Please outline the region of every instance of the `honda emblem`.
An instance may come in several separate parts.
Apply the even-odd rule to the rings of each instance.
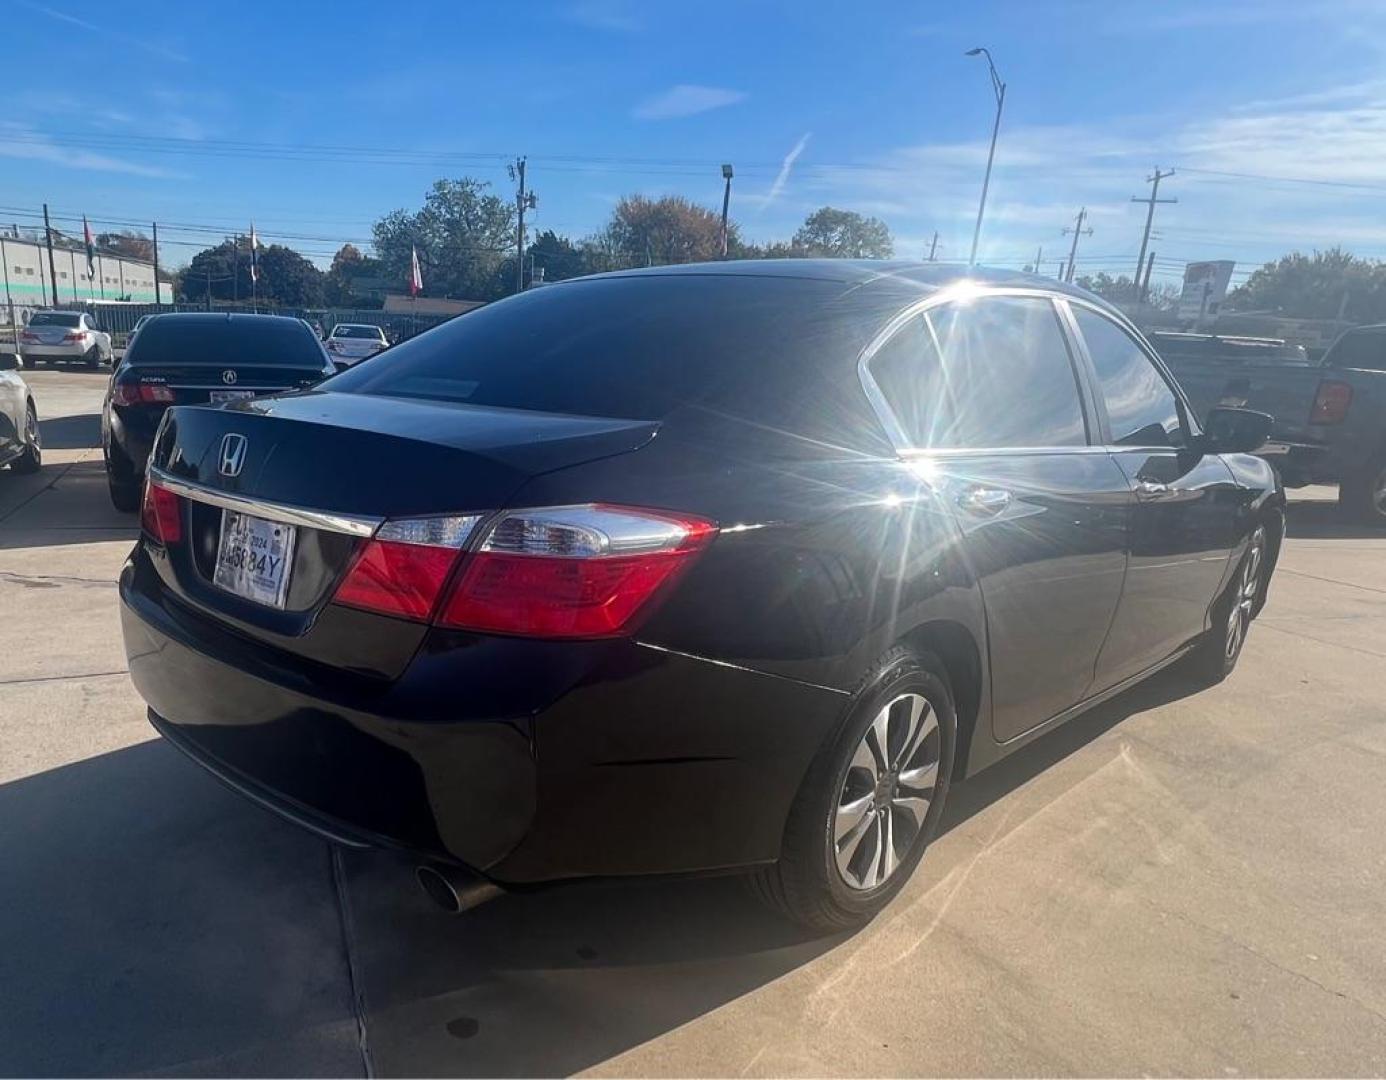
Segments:
[[[220,445],[219,464],[219,472],[222,476],[233,478],[239,475],[244,463],[247,447],[247,440],[245,436],[235,433],[227,433],[223,438]]]

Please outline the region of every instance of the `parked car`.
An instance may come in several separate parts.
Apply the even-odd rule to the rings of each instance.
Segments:
[[[1356,328],[1340,336],[1317,363],[1311,363],[1298,347],[1227,346],[1228,341],[1252,341],[1256,339],[1211,339],[1200,351],[1190,348],[1187,341],[1200,335],[1151,334],[1151,338],[1200,415],[1223,404],[1271,413],[1276,422],[1261,455],[1274,464],[1286,487],[1337,483],[1342,507],[1360,520],[1386,527],[1386,329],[1385,325]]]
[[[41,442],[37,411],[32,394],[23,379],[18,373],[19,359],[15,353],[0,351],[0,466],[8,464],[12,471],[23,473],[34,473],[40,470],[42,462]]]
[[[111,336],[97,326],[92,316],[84,312],[56,311],[41,311],[34,313],[27,326],[20,334],[20,349],[25,362],[31,366],[41,362],[81,362],[92,369],[111,361],[113,356]]]
[[[389,343],[380,327],[369,324],[354,324],[338,323],[326,339],[326,347],[331,358],[340,366],[349,366],[388,347]]]
[[[1183,657],[1200,680],[1230,672],[1264,599],[1284,530],[1283,496],[1268,465],[1252,455],[1271,419],[1246,410],[1214,409],[1201,427],[1153,351],[1114,307],[1048,278],[920,264],[788,260],[657,268],[562,282],[490,305],[394,347],[390,364],[362,364],[309,391],[166,413],[151,460],[139,541],[119,578],[129,671],[158,732],[260,805],[347,845],[388,844],[416,854],[431,894],[460,909],[483,888],[600,875],[751,871],[762,895],[794,919],[825,929],[869,919],[901,887],[937,826],[952,779],[979,771],[1069,718]]]
[[[165,410],[172,404],[219,404],[283,390],[310,386],[334,371],[319,341],[301,319],[280,316],[212,313],[169,313],[150,318],[130,341],[108,387],[102,411],[102,441],[110,498],[118,510],[138,510],[143,476],[153,435]]]

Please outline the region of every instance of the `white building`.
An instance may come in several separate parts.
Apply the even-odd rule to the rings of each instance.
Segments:
[[[88,274],[85,248],[54,244],[53,267],[56,271],[57,296],[53,297],[53,280],[46,246],[41,241],[0,234],[0,288],[0,301],[7,306],[0,314],[1,322],[9,310],[36,309],[56,303],[64,304],[91,301],[125,301],[139,303],[169,302],[172,298],[170,283],[161,282],[160,296],[156,297],[153,263],[97,252],[94,261],[94,273]]]

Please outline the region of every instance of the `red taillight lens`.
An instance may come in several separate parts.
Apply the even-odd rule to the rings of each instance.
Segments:
[[[175,400],[175,392],[164,384],[136,383],[123,384],[118,382],[112,386],[112,404],[123,405],[171,403]]]
[[[629,508],[596,505],[515,511],[503,515],[492,527],[482,545],[469,559],[436,621],[445,626],[536,637],[606,637],[628,632],[657,595],[671,586],[716,535],[716,525],[704,519]]]
[[[78,342],[84,339],[84,333],[80,331],[73,331],[65,334],[63,340],[66,342]]]
[[[1352,387],[1348,384],[1331,380],[1323,380],[1319,385],[1316,397],[1312,407],[1309,422],[1314,423],[1329,424],[1341,422],[1346,416],[1352,399]]]
[[[477,515],[396,520],[385,523],[363,547],[335,593],[335,602],[384,614],[420,621],[429,619],[462,546],[479,520]]]
[[[41,340],[38,334],[28,331],[26,331],[21,334],[21,341],[26,342],[38,342]]]
[[[166,546],[181,540],[182,530],[181,499],[174,493],[151,478],[145,487],[141,511],[141,526],[145,533],[157,542]]]

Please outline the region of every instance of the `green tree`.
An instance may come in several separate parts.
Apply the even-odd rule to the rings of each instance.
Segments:
[[[97,234],[94,238],[95,245],[99,248],[122,257],[152,262],[154,252],[152,240],[141,232],[126,229],[115,232],[105,232]]]
[[[380,260],[368,257],[352,244],[346,243],[337,252],[324,279],[324,299],[328,305],[344,307],[377,307],[381,302],[374,289],[384,277],[384,269]]]
[[[1229,310],[1266,312],[1290,317],[1331,319],[1341,317],[1350,321],[1366,323],[1386,320],[1386,268],[1382,263],[1356,257],[1337,247],[1308,255],[1297,252],[1288,254],[1255,270],[1245,283],[1230,293],[1225,307]]]
[[[559,281],[593,272],[585,249],[549,229],[539,234],[527,249],[527,262],[531,257],[536,277],[541,269],[544,281]],[[513,260],[508,260],[508,265],[513,270]],[[526,270],[528,281],[529,269],[527,265]]]
[[[628,195],[618,202],[606,227],[587,243],[593,263],[600,269],[707,261],[721,258],[721,215],[680,196],[668,196],[652,199],[639,195]],[[739,241],[735,224],[729,225],[729,246]]]
[[[802,226],[794,235],[791,244],[795,254],[812,257],[853,258],[889,258],[893,253],[893,243],[888,227],[881,220],[851,211],[825,206],[809,215]]]
[[[261,303],[269,306],[306,307],[321,305],[324,297],[324,275],[312,262],[291,249],[281,245],[262,247],[258,254],[259,282],[251,289],[249,237],[237,237],[197,253],[179,277],[178,294],[184,302],[206,303],[209,283],[213,302],[225,303],[234,300],[248,304],[254,291]]]
[[[423,295],[492,300],[508,291],[497,271],[505,256],[514,251],[516,209],[507,201],[486,192],[490,184],[467,177],[454,180],[437,180],[426,196],[423,207],[414,213],[398,208],[376,222],[373,228],[374,245],[387,278],[398,282],[400,292],[408,288],[412,251],[417,250],[423,281]]]

